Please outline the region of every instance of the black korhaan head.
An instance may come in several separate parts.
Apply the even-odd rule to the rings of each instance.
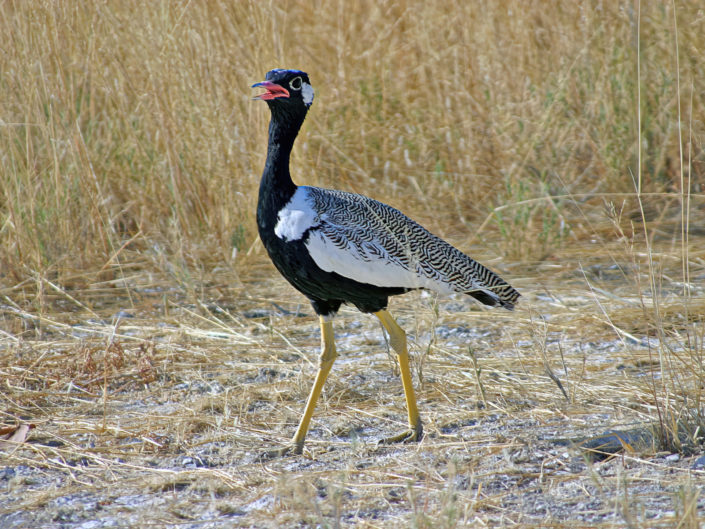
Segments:
[[[297,117],[302,120],[313,101],[314,93],[307,74],[299,70],[273,69],[266,74],[265,82],[254,83],[253,87],[265,87],[266,92],[254,98],[266,101],[274,117],[279,117],[293,119]]]

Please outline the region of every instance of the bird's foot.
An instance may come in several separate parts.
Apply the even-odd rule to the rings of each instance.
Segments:
[[[418,442],[422,439],[423,435],[423,428],[421,422],[415,427],[411,427],[403,432],[397,435],[380,440],[378,444],[408,443],[406,442]]]
[[[303,443],[299,444],[294,443],[291,443],[275,449],[268,450],[260,454],[257,459],[259,462],[263,462],[271,460],[289,455],[301,455],[303,452]]]

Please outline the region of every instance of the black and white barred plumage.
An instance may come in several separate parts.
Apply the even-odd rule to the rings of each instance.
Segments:
[[[359,194],[313,187],[300,186],[291,200],[279,213],[275,234],[287,241],[301,240],[318,267],[327,272],[334,272],[349,279],[381,287],[397,287],[407,290],[424,288],[445,294],[455,292],[468,294],[489,305],[500,305],[511,310],[519,296],[518,292],[497,275],[430,232],[395,208]]]

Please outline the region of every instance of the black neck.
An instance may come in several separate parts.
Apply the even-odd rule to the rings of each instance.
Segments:
[[[260,229],[273,229],[276,220],[276,214],[291,198],[295,192],[297,187],[293,182],[289,171],[289,161],[294,142],[306,115],[306,109],[298,113],[291,113],[282,110],[271,104],[272,116],[269,127],[269,139],[267,157],[260,185],[258,205],[258,224]]]

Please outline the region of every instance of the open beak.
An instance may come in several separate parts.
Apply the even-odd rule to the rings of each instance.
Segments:
[[[253,84],[252,87],[262,87],[266,89],[266,92],[260,95],[254,97],[253,99],[266,100],[270,100],[283,97],[288,99],[290,96],[289,91],[277,84],[273,83],[270,81],[265,81]]]

